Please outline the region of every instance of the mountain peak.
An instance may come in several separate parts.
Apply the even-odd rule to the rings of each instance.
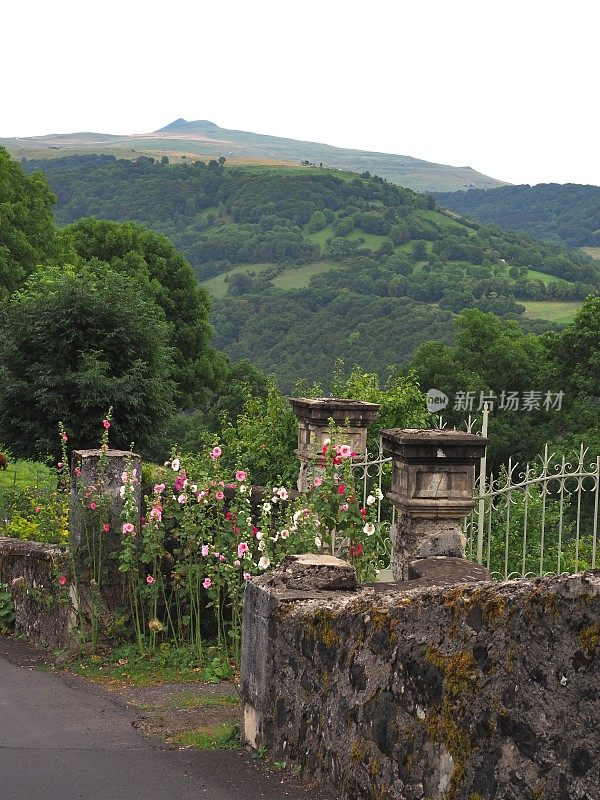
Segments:
[[[188,121],[183,118],[178,118],[164,127],[157,130],[156,133],[181,130],[188,131],[202,129],[200,130],[216,129],[219,127],[214,123],[207,120],[202,120]]]

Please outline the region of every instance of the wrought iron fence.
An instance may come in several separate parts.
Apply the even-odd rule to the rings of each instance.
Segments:
[[[496,578],[534,577],[548,574],[575,573],[600,566],[598,547],[600,491],[600,455],[591,455],[583,444],[573,458],[552,453],[547,444],[544,454],[523,466],[511,461],[498,475],[488,474],[486,458],[481,459],[475,494],[476,508],[465,522],[466,554],[469,559],[485,565]],[[395,509],[386,496],[390,484],[392,459],[384,457],[381,442],[377,454],[367,453],[363,461],[354,464],[356,479],[361,488],[363,505],[377,487],[383,496],[377,500],[377,535],[378,569],[390,569],[391,555],[390,527],[395,522]],[[466,431],[487,436],[489,412],[485,404],[480,418],[469,417],[464,424]],[[441,416],[437,423],[440,428],[446,427]]]
[[[353,463],[353,469],[357,483],[361,487],[362,505],[366,506],[369,495],[373,496],[377,505],[376,525],[377,529],[375,547],[377,554],[377,569],[382,570],[389,570],[391,566],[391,546],[390,529],[395,520],[395,508],[386,496],[391,482],[392,458],[384,456],[381,440],[380,440],[378,454],[366,453],[363,461]]]
[[[495,577],[504,579],[576,572],[596,568],[600,485],[600,454],[594,458],[582,444],[574,459],[550,453],[547,445],[542,456],[522,467],[510,461],[498,476],[480,476],[477,497],[477,506],[466,525],[467,557],[487,566]]]

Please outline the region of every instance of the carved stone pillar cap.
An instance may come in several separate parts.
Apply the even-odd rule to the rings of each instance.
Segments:
[[[327,398],[290,398],[289,401],[298,419],[320,425],[327,425],[329,419],[333,419],[336,424],[344,425],[347,419],[351,426],[366,426],[376,418],[379,410],[379,404],[365,402],[351,399]]]
[[[454,430],[426,429],[398,429],[381,430],[381,434],[384,453],[401,462],[409,464],[438,464],[441,468],[445,464],[473,464],[483,456],[490,439],[478,435]]]
[[[99,449],[79,450],[73,451],[73,456],[77,456],[82,459],[87,458],[99,458],[103,453],[110,458],[130,458],[135,459],[140,458],[138,454],[128,451],[109,449],[105,451]]]

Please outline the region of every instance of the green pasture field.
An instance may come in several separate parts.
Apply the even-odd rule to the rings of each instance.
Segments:
[[[522,301],[526,309],[524,315],[526,318],[543,319],[554,322],[563,323],[570,323],[574,318],[575,314],[581,306],[583,302],[559,301]]]
[[[368,233],[356,228],[346,237],[348,240],[364,239],[364,247],[368,248],[375,252],[384,242],[388,241],[389,237],[384,235]]]
[[[331,270],[343,268],[340,263],[329,261],[318,261],[312,263],[285,270],[274,278],[271,282],[275,287],[285,290],[300,289],[308,286],[311,278],[315,275],[321,274]]]
[[[556,276],[544,273],[530,268],[527,272],[527,278],[542,280],[545,283],[552,283],[564,281],[565,280]]]
[[[5,471],[0,469],[0,490],[4,490],[12,488],[24,488],[32,486],[45,487],[56,487],[56,474],[54,470],[50,469],[43,463],[23,460],[15,460],[9,459],[8,467]]]
[[[225,273],[213,277],[200,283],[213,296],[219,298],[225,297],[227,293],[227,286],[226,277],[236,274],[243,273],[247,274],[252,273],[258,274],[273,267],[274,263],[255,263],[251,264],[244,264],[237,266]]]

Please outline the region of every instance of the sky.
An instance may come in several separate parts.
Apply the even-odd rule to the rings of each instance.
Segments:
[[[0,137],[88,131],[123,134],[153,131],[177,118],[211,120],[220,126],[367,150],[396,153],[474,169],[511,183],[570,182],[600,184],[600,160],[597,156],[600,117],[598,36],[600,5],[591,0],[452,0],[371,0],[367,3],[354,0],[169,0],[103,0],[100,4],[66,0],[19,0],[2,8]]]

